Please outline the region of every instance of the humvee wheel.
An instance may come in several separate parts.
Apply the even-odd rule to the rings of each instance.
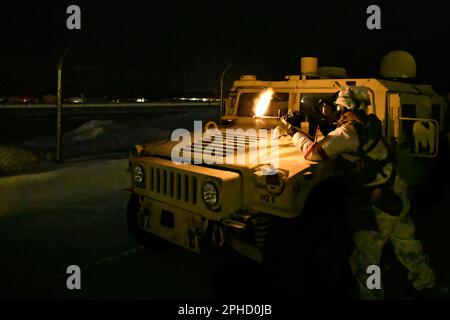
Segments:
[[[138,213],[140,208],[139,197],[135,194],[131,194],[129,200],[127,207],[127,211],[126,218],[127,226],[130,233],[144,248],[149,249],[166,249],[170,247],[170,242],[144,231],[139,227],[139,222]]]
[[[300,216],[294,219],[274,219],[264,255],[263,262],[263,267],[270,283],[271,296],[282,298],[342,298],[349,297],[353,283],[352,276],[349,265],[349,258],[351,250],[351,238],[347,226],[345,212],[345,207],[342,200],[337,197],[330,197],[333,193],[320,188],[312,194]],[[336,196],[336,190],[333,191]]]

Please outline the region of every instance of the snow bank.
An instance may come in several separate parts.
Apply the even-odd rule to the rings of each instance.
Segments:
[[[31,151],[19,148],[0,145],[0,175],[13,173],[25,170],[35,165],[39,160],[37,156]]]
[[[149,142],[168,139],[174,129],[181,128],[192,130],[194,125],[194,121],[201,121],[205,122],[217,118],[219,115],[217,108],[207,108],[203,109],[198,109],[178,111],[170,111],[156,115],[134,116],[131,118],[122,117],[116,120],[104,120],[94,119],[87,121],[73,130],[62,135],[62,159],[67,160],[77,158],[81,158],[114,153],[121,153],[126,154],[132,145],[139,143],[142,144]],[[55,139],[54,135],[50,135],[31,138],[20,144],[21,147],[32,150],[40,159],[52,161],[55,159]],[[28,162],[22,162],[17,170],[27,167]],[[32,158],[30,155],[29,160],[37,161],[37,157]]]

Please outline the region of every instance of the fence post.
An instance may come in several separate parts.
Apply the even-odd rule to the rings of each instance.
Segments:
[[[224,78],[227,71],[228,71],[232,64],[232,62],[231,61],[223,71],[221,74],[220,81],[220,109],[221,115],[224,115],[225,113],[225,111],[223,107],[223,98],[224,82]]]
[[[56,162],[62,162],[62,120],[61,122],[62,114],[62,70],[63,62],[64,58],[71,48],[72,48],[73,44],[72,42],[65,50],[59,60],[57,66],[57,95],[56,118]]]
[[[56,118],[56,159],[57,163],[62,161],[61,155],[62,151],[61,148],[62,144],[61,133],[61,127],[62,105],[62,59],[58,62],[57,69],[57,95]]]

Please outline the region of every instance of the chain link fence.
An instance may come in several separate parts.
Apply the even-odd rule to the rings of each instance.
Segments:
[[[230,61],[215,61],[211,58],[207,61],[200,56],[187,63],[180,61],[170,64],[153,64],[132,66],[119,63],[103,62],[95,58],[90,61],[75,49],[67,54],[63,63],[62,80],[63,104],[79,103],[79,112],[74,112],[63,107],[62,124],[63,138],[62,143],[63,153],[69,156],[78,156],[104,151],[112,152],[115,148],[124,152],[127,144],[163,136],[153,129],[159,129],[161,123],[167,123],[166,128],[182,123],[186,124],[195,120],[217,120],[220,113],[217,100],[220,96],[220,75]],[[57,60],[53,63],[44,62],[0,61],[0,174],[20,171],[40,161],[54,160],[53,154],[56,147],[56,116]],[[117,113],[100,111],[92,108],[87,112],[82,111],[84,106],[99,104],[136,103],[138,98],[144,98],[146,102],[162,102],[170,103],[181,97],[200,97],[216,103],[216,109],[182,108],[161,108],[154,112],[143,113],[134,111]],[[234,60],[224,79],[224,95],[230,89],[234,81],[244,74],[256,74],[264,78],[264,69],[245,66],[245,62]],[[103,142],[101,146],[85,146],[80,142],[75,142],[64,137],[70,137],[78,128],[93,127],[88,134]],[[120,128],[127,139],[103,125],[109,121],[114,122],[114,126]],[[102,132],[102,135],[94,135],[93,132]],[[110,143],[114,138],[117,143]]]

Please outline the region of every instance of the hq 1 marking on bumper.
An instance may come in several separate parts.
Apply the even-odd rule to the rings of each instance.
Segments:
[[[178,306],[178,315],[192,315],[203,316],[207,318],[214,315],[225,315],[234,316],[238,315],[249,316],[258,316],[262,317],[267,315],[271,315],[272,311],[272,306],[270,305],[233,304],[225,304],[218,306],[197,306],[185,304],[184,306]]]

